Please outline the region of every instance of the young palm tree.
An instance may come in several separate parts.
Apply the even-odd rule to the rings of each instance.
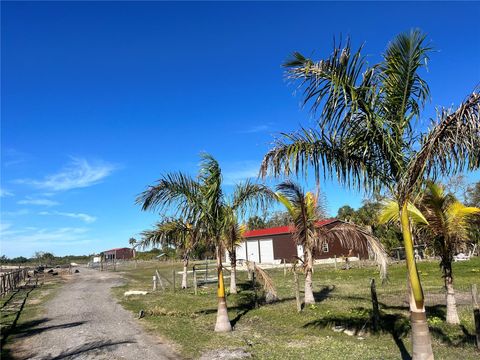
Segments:
[[[386,261],[387,255],[380,244],[374,237],[352,224],[342,223],[331,228],[326,229],[317,225],[319,221],[325,218],[323,206],[319,201],[319,197],[310,192],[305,193],[299,185],[290,181],[285,181],[277,186],[277,198],[286,208],[293,220],[292,229],[295,243],[302,246],[304,254],[305,287],[304,294],[304,304],[315,304],[312,279],[314,258],[315,254],[324,242],[339,242],[348,246],[352,249],[360,249],[368,244],[382,268],[381,272],[382,278],[386,278]]]
[[[226,249],[229,255],[231,267],[230,282],[230,294],[237,294],[236,277],[236,248],[240,245],[244,238],[245,226],[238,224],[237,216],[231,207],[227,206],[225,213],[225,224],[224,233],[222,238]]]
[[[480,208],[474,207],[468,207],[459,202],[452,194],[446,193],[441,185],[436,184],[429,182],[425,193],[419,206],[429,224],[425,228],[427,238],[431,241],[436,253],[440,256],[441,260],[440,264],[443,274],[446,292],[447,315],[446,319],[448,323],[455,324],[460,323],[457,311],[453,282],[452,262],[455,252],[468,240],[469,228],[472,224],[468,222],[473,219],[475,215],[480,214]]]
[[[445,110],[439,111],[437,121],[432,121],[430,130],[425,133],[418,133],[413,126],[414,119],[419,117],[429,94],[428,84],[420,77],[419,71],[426,63],[431,49],[425,42],[425,35],[417,30],[399,35],[389,44],[381,62],[369,67],[361,53],[361,48],[353,54],[349,42],[343,47],[335,47],[331,56],[324,60],[315,62],[298,53],[294,53],[293,59],[285,64],[288,76],[294,81],[299,81],[304,93],[304,104],[311,104],[313,113],[318,115],[318,129],[302,129],[298,132],[282,135],[271,150],[265,155],[261,168],[262,176],[296,173],[306,173],[311,165],[318,181],[321,171],[326,176],[334,176],[345,186],[362,187],[367,191],[388,190],[400,205],[400,218],[411,288],[411,309],[413,352],[413,359],[433,359],[433,355],[425,312],[423,291],[415,262],[407,204],[427,177],[457,173],[465,169],[477,169],[480,165],[480,94],[473,92],[455,111]]]
[[[154,229],[142,232],[142,239],[139,244],[143,247],[156,246],[172,246],[181,251],[183,260],[182,289],[187,289],[187,279],[189,260],[190,255],[201,239],[199,229],[194,223],[186,221],[182,219],[167,219],[157,223]]]
[[[315,251],[319,246],[320,239],[318,235],[316,223],[323,218],[324,211],[318,201],[318,197],[310,192],[305,193],[301,187],[289,180],[278,185],[276,194],[279,202],[283,204],[289,213],[293,220],[293,238],[296,244],[302,246],[304,254],[305,286],[304,295],[304,304],[315,304],[315,299],[313,293],[312,274]]]
[[[226,223],[225,219],[226,207],[230,206],[234,211],[241,211],[249,208],[266,205],[271,200],[271,193],[265,186],[251,183],[248,181],[235,187],[230,205],[227,203],[227,199],[222,190],[222,176],[220,167],[217,161],[209,154],[202,154],[199,176],[195,179],[181,173],[175,173],[166,175],[159,180],[155,186],[151,186],[137,197],[137,203],[141,205],[143,210],[150,210],[170,208],[175,208],[177,214],[186,218],[194,218],[202,231],[202,235],[208,243],[214,246],[216,255],[218,280],[217,296],[218,302],[217,321],[214,331],[223,332],[231,331],[231,325],[228,318],[222,265],[223,247],[222,237]]]

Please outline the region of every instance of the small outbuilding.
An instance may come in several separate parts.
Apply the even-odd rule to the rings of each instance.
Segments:
[[[103,252],[105,261],[106,260],[124,260],[131,259],[135,257],[135,250],[130,248],[116,248],[114,249],[108,250]]]
[[[303,247],[296,245],[292,235],[293,229],[291,226],[277,227],[247,231],[244,235],[245,239],[236,249],[236,254],[237,260],[246,260],[258,263],[274,264],[278,264],[284,261],[289,262],[293,262],[296,257],[303,258]],[[315,255],[315,259],[325,259],[337,257],[358,257],[361,259],[369,259],[368,247],[366,243],[354,250],[341,243],[340,241],[330,241],[328,242],[323,242],[321,248]],[[325,227],[329,229],[345,223],[337,219],[327,219],[317,223],[317,227]]]

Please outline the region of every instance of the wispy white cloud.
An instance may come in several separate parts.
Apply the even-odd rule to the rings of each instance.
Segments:
[[[48,199],[34,198],[27,198],[17,202],[17,204],[24,205],[30,205],[47,206],[49,206],[47,207],[59,205],[59,202],[52,200]]]
[[[234,185],[242,181],[249,179],[253,180],[257,178],[259,173],[259,166],[258,162],[252,161],[238,161],[230,164],[224,168],[223,175],[223,180],[225,185]]]
[[[10,149],[5,149],[2,154],[2,163],[4,167],[8,167],[16,165],[18,165],[27,161],[30,157],[28,154],[22,152],[15,149],[9,148]]]
[[[239,133],[248,134],[264,132],[272,130],[272,129],[271,125],[267,124],[263,124],[259,125],[256,125],[249,127],[245,129],[240,130]]]
[[[7,216],[11,217],[27,215],[31,212],[27,209],[19,209],[21,210],[11,211],[3,211],[1,212],[2,216]]]
[[[6,189],[2,188],[0,188],[0,197],[5,197],[14,196],[14,193]]]
[[[25,179],[19,179],[15,181],[19,183],[35,186],[35,187],[52,191],[64,191],[72,189],[89,187],[98,183],[111,174],[115,169],[114,165],[104,162],[90,162],[82,158],[72,158],[70,163],[57,173],[46,176],[43,180]]]
[[[0,222],[0,233],[4,233],[5,232],[10,228],[11,228],[12,225],[9,223],[4,222]]]
[[[39,215],[55,215],[62,216],[79,219],[87,223],[92,223],[96,221],[97,219],[96,217],[83,213],[77,213],[61,212],[57,211],[51,212],[44,211],[39,213]]]
[[[63,247],[67,249],[72,246],[76,245],[89,244],[94,242],[88,235],[88,229],[80,227],[66,227],[51,229],[28,227],[17,229],[10,224],[2,224],[0,228],[0,236],[2,239],[2,250],[7,254],[22,254],[29,257],[34,251],[43,250],[55,249],[59,250]]]

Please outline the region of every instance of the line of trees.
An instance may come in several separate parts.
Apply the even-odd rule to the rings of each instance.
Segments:
[[[480,168],[480,95],[477,91],[469,94],[457,109],[440,108],[426,131],[414,124],[415,119],[421,118],[423,109],[430,96],[430,89],[421,74],[432,50],[424,35],[419,29],[397,35],[388,45],[378,64],[370,65],[362,53],[362,47],[354,51],[349,41],[334,47],[331,55],[318,61],[308,58],[297,52],[284,64],[287,76],[293,83],[297,83],[303,97],[303,105],[310,106],[317,126],[280,135],[264,157],[260,171],[261,177],[285,178],[294,175],[306,178],[311,169],[318,183],[325,178],[333,178],[346,187],[361,189],[368,194],[388,194],[395,207],[391,207],[400,232],[387,234],[393,243],[401,239],[405,250],[409,289],[413,353],[413,360],[434,358],[425,309],[425,298],[414,254],[415,217],[421,217],[415,206],[419,194],[425,192],[430,180]],[[143,210],[176,208],[182,219],[200,228],[205,240],[215,246],[218,276],[218,292],[217,331],[230,331],[226,307],[222,268],[222,250],[228,210],[231,205],[222,192],[220,167],[212,157],[204,155],[199,176],[195,179],[180,173],[166,175],[137,198]],[[303,241],[307,248],[312,239],[307,236],[312,230],[307,203],[310,197],[287,186],[279,191],[287,191],[285,203],[290,219],[303,234],[294,234],[297,242]],[[248,227],[263,227],[261,218],[252,218]],[[374,204],[364,204],[364,212],[376,210]],[[347,208],[343,208],[339,216],[355,215]],[[433,220],[422,214],[433,233]],[[442,260],[442,269],[448,273],[448,265]],[[297,210],[293,210],[293,203],[300,206],[300,217]],[[432,210],[424,203],[427,216]],[[240,196],[237,200],[254,199]]]

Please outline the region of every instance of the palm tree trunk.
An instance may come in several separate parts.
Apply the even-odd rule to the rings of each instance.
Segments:
[[[420,281],[415,261],[413,244],[407,209],[407,201],[402,205],[401,218],[402,234],[405,246],[406,260],[408,271],[408,276],[410,284],[410,300],[411,322],[412,334],[413,356],[413,360],[433,360],[434,358],[425,310],[423,290]]]
[[[305,289],[304,293],[305,299],[305,304],[315,304],[315,299],[313,293],[312,275],[313,265],[313,258],[312,253],[310,249],[305,250],[305,265],[306,263],[305,272]]]
[[[182,284],[182,289],[187,289],[187,280],[188,262],[189,264],[188,256],[184,256],[183,263],[183,267]]]
[[[446,294],[446,301],[447,307],[446,322],[452,324],[460,324],[460,322],[457,310],[456,303],[455,295],[453,285],[453,278],[452,273],[451,262],[444,265],[444,274]]]
[[[225,293],[225,288],[223,276],[221,247],[217,245],[216,248],[217,268],[218,282],[217,295],[218,303],[217,316],[215,328],[215,332],[228,332],[233,331],[228,316]]]
[[[237,294],[236,277],[236,255],[235,248],[230,254],[231,271],[230,286],[230,293],[233,294]]]

